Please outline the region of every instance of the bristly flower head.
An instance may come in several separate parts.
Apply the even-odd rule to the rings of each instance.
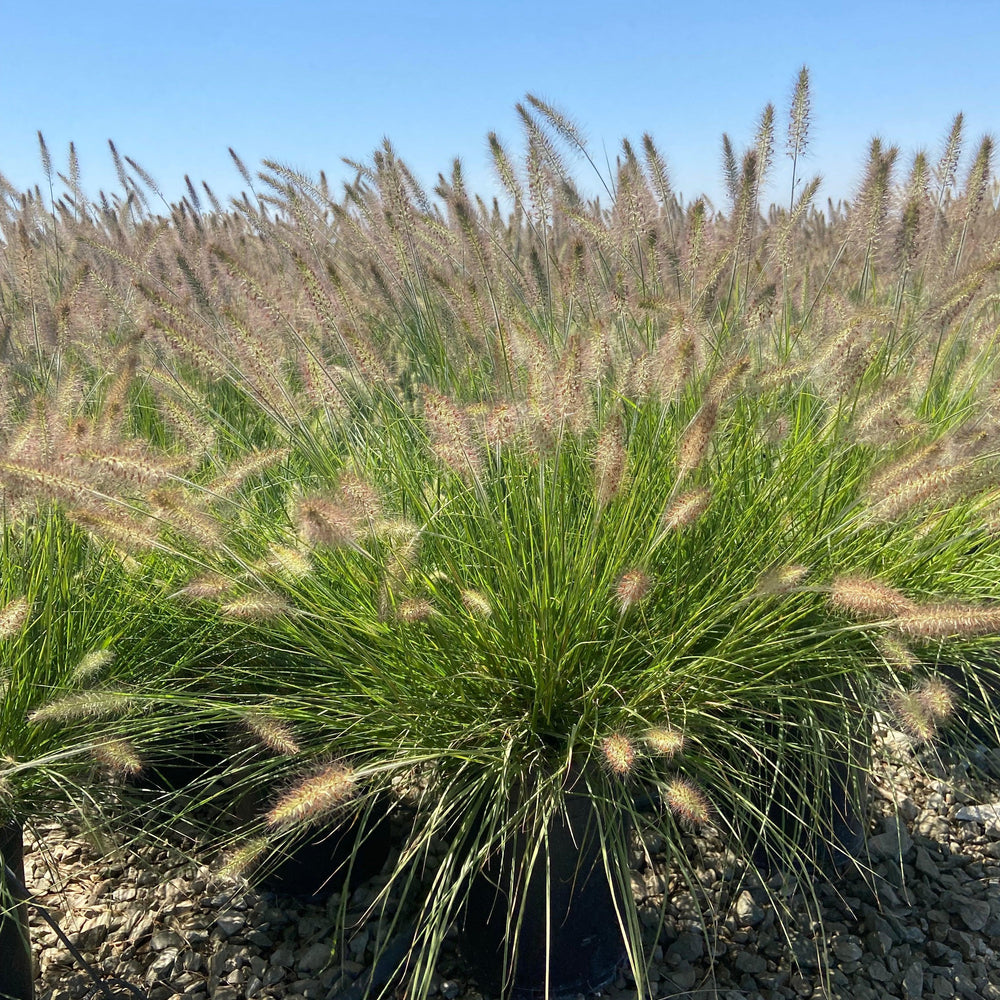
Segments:
[[[918,691],[896,692],[892,700],[892,704],[902,729],[912,737],[923,742],[930,742],[935,738],[937,731],[935,720],[927,706],[920,697]]]
[[[411,598],[401,602],[397,610],[397,617],[402,621],[409,623],[420,622],[429,618],[434,612],[434,608],[427,599],[417,598]]]
[[[701,488],[682,494],[672,501],[664,512],[662,524],[664,529],[670,531],[678,531],[693,524],[706,511],[711,499],[711,492],[706,488]]]
[[[651,750],[663,756],[672,757],[678,755],[683,751],[685,740],[682,732],[668,727],[657,727],[647,731],[644,736],[644,741]]]
[[[756,596],[774,596],[787,594],[794,590],[809,573],[809,567],[799,564],[786,564],[775,568],[761,575],[759,579],[755,593]]]
[[[623,777],[630,773],[635,763],[636,755],[634,744],[626,735],[619,733],[613,733],[603,739],[601,745],[601,751],[607,766],[613,774]]]
[[[355,791],[354,775],[351,769],[340,763],[334,763],[319,772],[304,779],[283,795],[266,814],[266,822],[272,827],[285,827],[303,822],[316,822],[350,799]]]
[[[445,396],[425,386],[424,395],[424,415],[432,451],[440,462],[465,479],[478,476],[481,470],[482,458],[475,449],[468,419],[461,409]]]
[[[461,597],[462,603],[468,612],[475,617],[483,619],[488,618],[492,613],[492,607],[489,601],[483,594],[478,591],[470,589],[465,589],[461,591]]]
[[[955,694],[949,686],[938,678],[932,677],[927,679],[916,689],[915,694],[930,716],[936,722],[941,722],[950,718],[954,713],[956,705]]]
[[[900,670],[907,672],[911,671],[919,662],[918,658],[905,644],[901,639],[893,635],[881,636],[875,643],[879,651],[888,664]]]
[[[620,419],[614,418],[606,423],[599,434],[594,455],[594,466],[597,502],[600,507],[604,507],[619,494],[624,484],[627,465],[627,453],[625,445],[624,432]]]
[[[1000,607],[989,607],[951,603],[912,606],[893,621],[893,625],[905,635],[917,639],[930,640],[955,636],[966,638],[1000,632]]]
[[[291,514],[298,533],[305,543],[312,546],[333,548],[343,546],[352,546],[356,544],[357,532],[355,511],[336,500],[320,494],[309,494],[298,499],[294,505]]]
[[[266,837],[259,837],[253,839],[244,845],[235,849],[225,861],[219,871],[219,875],[225,879],[238,879],[247,875],[262,859],[271,846],[270,840]]]
[[[31,606],[28,600],[22,597],[9,602],[0,612],[0,639],[10,639],[19,634],[25,625],[30,614]]]
[[[899,591],[876,579],[859,575],[840,575],[833,580],[830,591],[830,602],[836,609],[866,620],[883,620],[892,618],[914,607],[913,603]]]
[[[705,794],[691,781],[679,777],[673,779],[665,786],[663,794],[666,804],[678,819],[694,826],[699,826],[709,822],[711,815],[711,807]]]
[[[307,556],[296,548],[274,544],[269,548],[267,563],[275,571],[293,579],[302,579],[310,575],[312,567]]]
[[[689,473],[701,465],[707,453],[718,416],[718,401],[709,399],[701,408],[683,435],[678,445],[677,454],[677,481],[681,480]]]
[[[290,727],[276,719],[264,713],[256,711],[250,711],[241,719],[247,728],[264,746],[278,754],[289,756],[293,756],[299,753],[300,747]]]
[[[128,776],[139,774],[143,768],[143,762],[132,743],[123,739],[110,739],[101,743],[93,745],[90,750],[95,759],[116,773]]]
[[[75,683],[88,683],[100,673],[102,669],[113,661],[116,656],[111,649],[96,649],[84,655],[74,668],[71,676]]]
[[[208,573],[195,578],[175,593],[172,597],[181,597],[193,600],[213,600],[218,598],[234,587],[234,581],[218,573]]]
[[[620,577],[616,586],[616,594],[622,614],[641,601],[648,595],[652,585],[652,579],[646,572],[639,568],[635,568],[627,571]]]
[[[220,614],[226,618],[244,621],[265,621],[272,620],[287,614],[292,610],[288,602],[279,595],[267,592],[258,592],[249,594],[222,605],[219,609]]]

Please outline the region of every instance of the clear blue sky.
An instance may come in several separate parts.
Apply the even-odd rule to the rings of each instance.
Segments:
[[[0,64],[0,169],[19,189],[42,180],[35,131],[42,130],[58,169],[64,170],[68,142],[75,140],[88,193],[118,188],[105,141],[110,138],[156,178],[169,199],[181,196],[185,172],[228,197],[244,186],[226,152],[232,145],[249,165],[270,156],[313,174],[324,168],[332,178],[347,176],[339,158],[365,159],[386,135],[422,181],[431,182],[459,155],[474,189],[489,195],[495,190],[484,138],[494,128],[511,147],[520,148],[520,133],[513,105],[529,90],[558,105],[585,128],[596,159],[615,155],[621,137],[651,132],[669,162],[675,186],[689,199],[704,191],[721,202],[720,137],[724,130],[741,146],[750,142],[764,103],[775,102],[783,141],[788,103],[798,68],[807,63],[812,75],[814,128],[808,170],[826,177],[820,198],[849,196],[873,134],[899,144],[906,162],[920,146],[936,154],[954,113],[966,112],[968,152],[983,132],[1000,133],[1000,29],[995,2],[728,2],[509,0],[500,3],[375,0],[369,12],[361,2],[191,0],[28,4],[9,1],[4,7],[4,54]],[[769,196],[786,201],[785,164],[780,162]]]

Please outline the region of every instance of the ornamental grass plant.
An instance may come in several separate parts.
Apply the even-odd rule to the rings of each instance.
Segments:
[[[525,886],[572,791],[592,797],[602,876],[612,884],[631,971],[641,991],[652,946],[630,901],[631,831],[656,831],[683,877],[693,879],[687,833],[711,827],[752,867],[762,840],[785,869],[808,875],[845,852],[844,812],[861,818],[877,722],[929,743],[942,726],[994,725],[988,695],[1000,625],[996,311],[1000,243],[989,137],[981,140],[959,185],[964,122],[957,117],[937,161],[920,152],[897,179],[898,150],[875,139],[856,196],[822,211],[813,206],[819,180],[800,181],[809,128],[808,73],[801,73],[789,112],[787,148],[794,170],[787,206],[761,207],[777,144],[774,107],[763,111],[754,145],[740,157],[723,137],[728,205],[681,201],[652,137],[626,143],[599,199],[582,194],[569,163],[590,157],[579,128],[536,97],[518,106],[526,147],[519,163],[495,134],[488,143],[505,198],[488,203],[468,190],[458,161],[428,194],[387,143],[336,197],[327,185],[269,160],[255,177],[234,154],[249,191],[224,209],[208,187],[157,213],[153,179],[113,148],[124,194],[87,204],[70,172],[60,201],[8,191],[2,229],[7,410],[0,478],[11,519],[40,496],[98,542],[142,568],[133,587],[164,588],[196,628],[178,669],[126,686],[153,702],[241,723],[274,753],[247,761],[239,780],[264,787],[261,813],[231,848],[234,874],[309,828],[350,814],[371,825],[386,794],[404,800],[412,827],[377,901],[386,942],[412,920],[413,945],[403,962],[413,995],[427,994],[436,958],[477,874],[505,855],[511,887]],[[60,442],[42,458],[24,443],[43,435]],[[83,418],[59,402],[76,392],[88,401]],[[204,670],[207,647],[238,651]],[[513,940],[525,916],[515,905],[508,916]]]

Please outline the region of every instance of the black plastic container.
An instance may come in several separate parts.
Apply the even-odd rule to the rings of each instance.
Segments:
[[[6,872],[8,866],[23,886],[24,879],[22,827],[14,821],[0,827],[0,937],[0,997],[4,1000],[30,1000],[33,996],[33,972],[29,933],[27,906],[17,888],[9,883]]]
[[[267,891],[319,901],[345,889],[352,891],[382,870],[392,845],[391,826],[387,803],[376,803],[366,818],[363,812],[348,814],[336,823],[292,844],[289,850],[276,864],[266,865],[258,887]]]
[[[511,899],[511,869],[534,850],[526,834],[522,836],[472,881],[461,927],[461,950],[481,988],[519,1000],[532,1000],[545,996],[547,972],[549,1000],[594,992],[612,982],[627,953],[621,926],[632,899],[624,900],[610,884],[601,845],[594,802],[584,790],[566,793],[566,810],[548,829],[548,859],[544,845],[540,848],[529,877],[521,880],[524,889]],[[523,905],[523,915],[515,949],[510,938]],[[551,911],[546,913],[546,859],[549,867]]]

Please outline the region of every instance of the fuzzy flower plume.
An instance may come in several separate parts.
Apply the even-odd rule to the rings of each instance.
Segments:
[[[669,504],[663,515],[662,524],[664,531],[678,531],[693,524],[704,512],[707,508],[711,499],[711,493],[706,487],[681,494]]]
[[[271,846],[270,840],[266,837],[258,837],[233,850],[223,863],[218,874],[224,879],[239,879],[248,875],[261,860]]]
[[[598,505],[603,508],[621,491],[625,480],[627,464],[627,455],[622,424],[619,419],[612,419],[607,422],[599,434],[594,455],[594,462],[596,497]]]
[[[252,711],[243,716],[242,721],[251,734],[267,748],[280,755],[293,756],[299,753],[300,747],[291,728],[287,725],[262,712]]]
[[[911,671],[919,662],[918,658],[906,645],[901,639],[893,635],[887,635],[878,639],[876,643],[878,650],[889,665],[905,672]]]
[[[80,719],[118,716],[128,713],[135,705],[135,699],[125,693],[99,690],[91,690],[70,694],[56,699],[30,713],[28,717],[31,723],[36,724],[71,722]]]
[[[424,389],[424,414],[432,451],[440,462],[465,479],[478,476],[481,469],[481,457],[473,447],[471,430],[468,419],[461,409],[446,397],[429,388]]]
[[[192,580],[173,595],[191,600],[213,600],[219,598],[233,587],[234,581],[220,574],[214,573],[208,573],[197,577]]]
[[[833,580],[830,591],[830,603],[838,610],[864,620],[882,620],[892,618],[913,608],[914,604],[899,591],[876,579],[859,575],[840,575]]]
[[[299,535],[306,544],[313,547],[330,548],[357,545],[356,515],[352,509],[335,499],[321,494],[309,494],[299,498],[292,507],[291,518]]]
[[[97,539],[118,547],[126,553],[150,551],[157,547],[159,539],[157,531],[148,524],[142,523],[120,511],[99,511],[91,509],[71,509],[66,511],[67,518]]]
[[[707,454],[718,416],[718,402],[710,399],[701,408],[680,439],[677,451],[677,476],[678,482],[702,464]]]
[[[429,618],[434,612],[433,606],[426,599],[418,598],[411,598],[401,602],[397,609],[397,617],[402,621],[408,623],[420,622]]]
[[[350,799],[355,791],[353,771],[344,765],[335,763],[304,779],[284,794],[266,814],[266,820],[269,826],[279,828],[306,822],[314,823]]]
[[[257,592],[248,594],[220,606],[219,611],[223,617],[240,621],[265,621],[275,619],[290,612],[292,608],[282,596],[268,592]]]
[[[0,640],[13,638],[21,632],[28,620],[31,609],[30,601],[22,597],[11,601],[0,610]]]
[[[520,432],[522,425],[522,416],[512,403],[501,403],[488,412],[483,419],[483,431],[486,443],[490,449],[498,449],[507,447],[513,444]]]
[[[619,733],[613,733],[603,739],[601,743],[601,751],[606,764],[610,771],[614,774],[622,777],[630,773],[634,765],[636,757],[636,751],[633,743],[626,735]]]
[[[133,776],[140,773],[144,766],[141,758],[132,743],[123,739],[110,739],[94,745],[90,748],[90,752],[96,760],[114,773],[126,776]]]
[[[312,571],[312,567],[307,556],[296,548],[274,544],[269,549],[267,559],[267,565],[280,574],[293,579],[301,579],[307,577]]]
[[[615,590],[621,612],[623,613],[646,597],[652,585],[652,578],[642,569],[635,568],[627,571],[619,578]]]
[[[224,497],[230,495],[249,479],[270,467],[281,463],[289,456],[289,449],[265,449],[251,452],[232,464],[209,484],[208,489],[211,493]]]
[[[671,811],[680,820],[693,826],[705,825],[711,819],[711,808],[705,794],[691,781],[677,777],[666,784],[663,790],[664,799]]]
[[[344,508],[352,514],[357,524],[371,527],[383,515],[382,500],[377,490],[364,477],[352,472],[346,472],[341,476],[338,486],[338,498]]]
[[[684,736],[682,732],[668,727],[657,727],[647,731],[644,736],[645,743],[652,751],[663,756],[672,757],[682,753],[684,746]]]
[[[759,596],[775,596],[789,593],[801,583],[809,573],[809,567],[799,564],[786,564],[775,568],[765,573],[759,578],[755,594]]]
[[[940,723],[952,717],[956,707],[956,699],[953,690],[937,677],[926,678],[916,690],[915,695],[933,720]]]
[[[1000,633],[1000,606],[988,607],[955,603],[938,603],[914,606],[894,619],[893,626],[905,636],[921,640],[930,640],[951,637],[967,638]]]
[[[934,718],[916,691],[897,692],[892,701],[892,705],[902,730],[913,738],[923,742],[930,742],[936,737],[937,729]]]
[[[88,683],[98,676],[105,666],[109,665],[115,658],[114,652],[109,649],[97,649],[85,654],[73,669],[72,674],[73,681],[80,684]]]
[[[492,607],[489,601],[481,592],[470,589],[465,589],[461,591],[461,600],[463,605],[470,614],[475,618],[486,619],[492,614]]]

